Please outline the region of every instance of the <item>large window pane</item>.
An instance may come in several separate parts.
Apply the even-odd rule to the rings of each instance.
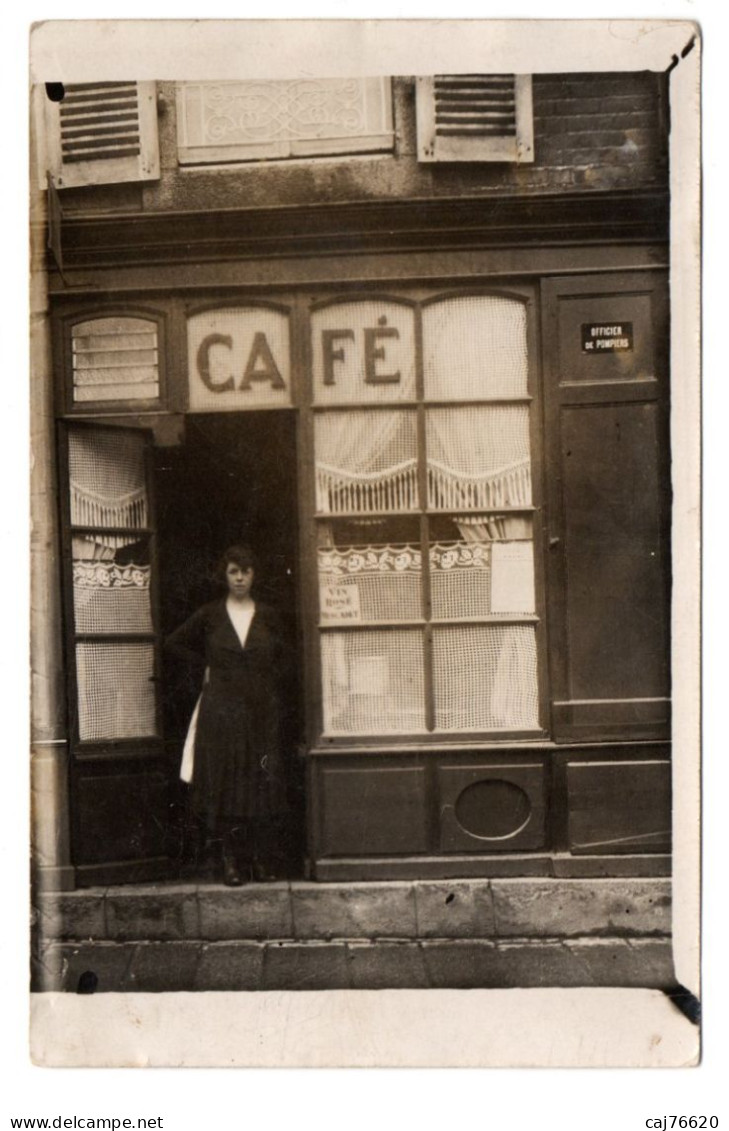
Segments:
[[[369,300],[334,304],[312,313],[312,337],[314,404],[334,404],[377,403],[415,399],[415,367],[414,312],[410,306],[383,300]]]
[[[438,619],[456,619],[482,616],[531,614],[535,613],[533,548],[531,538],[532,516],[492,515],[488,516],[455,516],[452,524],[463,536],[458,540],[432,542],[430,549],[430,574],[433,618]]]
[[[390,621],[420,619],[422,615],[421,576],[421,552],[419,547],[410,545],[369,545],[319,550],[320,619],[322,624],[353,624],[371,621]]]
[[[530,506],[532,498],[531,485],[528,407],[524,405],[430,409],[426,416],[426,433],[428,480],[428,506],[433,509],[454,511],[482,508],[486,510],[503,507]]]
[[[143,633],[152,631],[150,600],[150,566],[132,562],[125,565],[104,561],[100,562],[74,559],[73,574],[75,628],[77,633]]]
[[[415,414],[411,412],[380,410],[379,411],[331,412],[318,416],[315,421],[315,446],[317,513],[322,514],[375,513],[396,513],[417,508],[418,502],[416,427]]]
[[[526,308],[521,301],[495,296],[463,296],[427,305],[423,311],[423,329],[425,392],[426,398],[434,400],[455,400],[524,397],[527,392]]]
[[[419,631],[393,629],[385,631],[326,632],[321,635],[324,702],[324,727],[327,734],[355,735],[360,734],[417,732],[425,729],[423,654],[422,636]]]
[[[156,735],[154,681],[154,651],[152,643],[107,643],[83,642],[76,645],[79,724],[79,736],[81,740],[117,739]]]
[[[535,628],[530,625],[487,626],[465,625],[433,628],[433,646],[436,730],[525,730],[538,728],[538,696]]]

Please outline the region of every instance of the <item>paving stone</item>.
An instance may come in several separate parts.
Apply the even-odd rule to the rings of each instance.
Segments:
[[[434,988],[481,988],[499,985],[498,970],[498,958],[494,942],[485,940],[464,942],[448,940],[429,941],[425,940],[421,945],[427,974],[430,986]]]
[[[598,935],[617,937],[632,935],[665,935],[670,933],[670,880],[642,878],[614,879],[592,879],[586,880],[493,879],[491,883],[493,893],[496,934],[500,937],[552,937]]]
[[[179,941],[149,942],[135,944],[131,963],[122,989],[134,992],[183,992],[195,989],[196,970],[203,945],[197,942]]]
[[[264,948],[263,943],[239,942],[217,942],[202,945],[195,976],[195,989],[201,991],[225,990],[229,991],[258,990],[263,988],[263,970]]]
[[[583,965],[592,985],[629,987],[662,988],[672,985],[675,981],[670,940],[581,939],[565,941],[565,945]]]
[[[418,936],[424,938],[432,937],[443,938],[480,938],[494,936],[495,930],[492,898],[489,882],[484,880],[425,882],[415,884],[415,895],[417,914]]]
[[[128,892],[121,890],[108,891],[106,898],[106,917],[107,937],[114,941],[169,940],[199,937],[200,933],[197,900],[197,889],[194,885],[176,886],[150,885],[136,887]]]
[[[629,946],[639,958],[639,967],[642,977],[639,985],[651,988],[666,988],[675,986],[677,982],[673,956],[673,944],[672,939],[631,938],[627,940]]]
[[[582,963],[560,940],[526,940],[497,943],[498,967],[498,985],[505,988],[558,986],[565,987],[590,985],[591,983]]]
[[[200,937],[209,940],[291,938],[293,934],[290,889],[287,883],[254,884],[234,889],[222,886],[212,886],[199,889],[198,898],[200,921]]]
[[[36,903],[38,914],[38,928],[42,942],[72,940],[102,939],[106,936],[103,889],[63,893],[50,893],[38,896]]]
[[[321,942],[293,943],[270,943],[265,946],[264,963],[264,989],[269,990],[291,990],[344,989],[349,988],[348,964],[345,944],[332,944]]]
[[[125,978],[134,953],[134,946],[130,944],[118,944],[106,942],[79,943],[64,943],[51,946],[43,956],[43,961],[53,983],[45,988],[78,993],[80,987],[85,987],[88,992],[119,992],[125,988]]]
[[[295,937],[300,939],[361,938],[394,937],[401,938],[418,936],[413,885],[409,883],[385,882],[368,884],[292,884],[292,900]]]
[[[419,942],[378,942],[347,943],[347,953],[351,986],[355,989],[426,988],[429,984],[424,958]]]

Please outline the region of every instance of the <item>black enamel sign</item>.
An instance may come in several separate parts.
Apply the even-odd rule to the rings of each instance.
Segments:
[[[600,323],[583,323],[581,327],[582,337],[582,351],[595,354],[608,352],[629,351],[633,349],[633,322],[626,322],[612,323],[602,322]]]

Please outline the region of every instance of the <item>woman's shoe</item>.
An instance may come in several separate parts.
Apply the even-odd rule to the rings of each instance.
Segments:
[[[252,874],[254,882],[265,883],[269,883],[276,882],[277,878],[276,874],[270,866],[259,861],[255,861],[252,866]]]
[[[235,887],[244,885],[244,878],[240,871],[234,856],[224,853],[223,858],[223,876],[225,885]]]

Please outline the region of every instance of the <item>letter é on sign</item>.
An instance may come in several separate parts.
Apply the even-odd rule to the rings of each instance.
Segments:
[[[239,386],[240,390],[251,390],[251,381],[262,382],[270,381],[272,389],[284,389],[286,386],[274,359],[264,333],[259,331],[255,333],[250,353],[242,381]]]

